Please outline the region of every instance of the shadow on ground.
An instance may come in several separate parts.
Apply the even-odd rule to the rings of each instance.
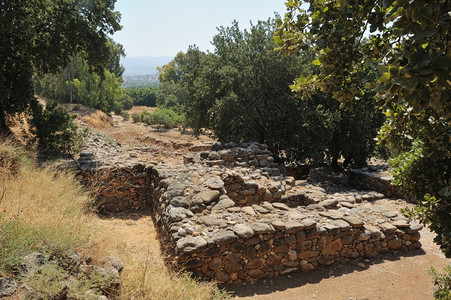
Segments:
[[[107,212],[98,213],[99,218],[104,219],[112,219],[133,220],[138,220],[144,217],[148,217],[149,216],[153,217],[153,212],[149,209],[145,209],[147,210],[131,211],[133,210],[116,213],[105,213]],[[153,218],[152,219],[154,222]]]
[[[410,257],[427,254],[424,250],[420,249],[418,250],[410,251],[407,253],[397,253],[389,254],[369,259],[359,258],[346,263],[336,264],[329,266],[324,266],[309,272],[304,272],[292,273],[276,277],[258,280],[254,283],[246,282],[222,286],[222,288],[231,294],[238,297],[250,297],[256,295],[264,295],[273,293],[277,291],[282,291],[303,286],[304,285],[318,283],[325,279],[338,277],[355,272],[362,272],[372,267],[373,265],[383,263],[386,261],[396,261],[401,259],[401,257]]]

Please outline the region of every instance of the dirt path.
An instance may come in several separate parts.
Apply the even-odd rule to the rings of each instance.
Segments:
[[[433,299],[433,282],[427,271],[433,266],[440,270],[450,262],[433,242],[434,234],[427,229],[422,229],[421,234],[422,250],[416,251],[410,256],[388,256],[367,260],[357,260],[346,264],[317,269],[308,273],[300,273],[259,281],[253,285],[247,284],[234,285],[227,287],[228,291],[233,291],[236,298],[247,299],[319,299],[324,300],[359,299],[422,300]],[[364,263],[364,268],[358,265]]]

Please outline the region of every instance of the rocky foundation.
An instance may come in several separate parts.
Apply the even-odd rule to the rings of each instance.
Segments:
[[[386,198],[382,193],[361,191],[332,184],[322,184],[295,180],[280,173],[274,164],[271,154],[265,145],[251,143],[243,144],[212,145],[210,151],[195,152],[185,156],[185,166],[166,166],[160,163],[144,165],[127,159],[128,166],[117,168],[112,164],[103,168],[101,174],[108,174],[101,182],[103,189],[99,199],[102,209],[109,212],[145,209],[151,209],[162,241],[162,245],[178,268],[192,272],[197,277],[217,280],[224,283],[233,283],[277,276],[287,273],[312,270],[320,266],[344,262],[361,257],[369,258],[388,253],[402,254],[421,247],[419,231],[423,228],[421,224],[409,223],[396,211],[390,208],[395,200]],[[90,170],[86,175],[100,174]]]

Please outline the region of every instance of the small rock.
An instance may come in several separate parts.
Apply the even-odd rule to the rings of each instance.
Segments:
[[[37,272],[38,267],[42,265],[44,262],[44,257],[41,253],[37,252],[32,252],[34,253],[30,253],[23,257],[23,261],[20,265],[21,272],[28,275],[32,275]]]
[[[170,204],[176,207],[181,207],[188,208],[190,203],[188,198],[186,197],[181,196],[177,196],[172,199],[171,198]]]
[[[407,222],[406,220],[398,220],[394,222],[393,225],[399,228],[406,228],[410,226]]]
[[[104,258],[105,262],[106,267],[107,266],[111,266],[115,268],[118,272],[121,272],[123,270],[124,266],[123,262],[117,257],[112,256],[108,256]]]
[[[224,210],[232,207],[235,206],[235,202],[226,196],[228,198],[220,199],[219,201],[214,207],[214,209],[219,210]]]
[[[188,214],[188,210],[182,207],[173,207],[169,212],[169,218],[171,222],[177,222],[182,220],[186,218]]]
[[[205,183],[207,186],[209,188],[213,190],[222,190],[220,189],[224,188],[224,182],[219,178],[210,178],[206,180]]]
[[[288,211],[290,209],[287,205],[283,203],[275,202],[276,203],[272,203],[272,206],[277,209]]]
[[[241,211],[249,215],[255,216],[256,214],[254,210],[251,206],[245,206],[241,208]]]
[[[423,228],[423,224],[415,223],[413,222],[409,224],[409,229],[408,233],[411,234],[409,233],[414,233],[419,231]]]
[[[177,247],[179,251],[185,252],[189,252],[198,251],[206,248],[208,244],[206,240],[201,237],[197,236],[195,237],[186,237],[182,238],[177,241]]]
[[[343,219],[347,222],[353,227],[362,227],[364,224],[364,222],[360,219],[358,217],[352,216],[344,216]]]
[[[6,277],[8,278],[0,278],[0,298],[8,296],[10,296],[15,293],[15,292],[17,289],[17,284],[14,279],[15,278],[10,278]]]
[[[233,226],[233,231],[240,237],[245,238],[249,238],[253,236],[254,235],[254,231],[248,226],[244,224],[235,224],[237,225]]]
[[[306,230],[309,229],[314,228],[316,225],[316,221],[312,219],[308,218],[307,219],[303,219],[301,222],[304,227]]]
[[[274,228],[281,230],[284,230],[285,228],[285,224],[282,220],[278,219],[274,220],[270,223],[272,224]]]
[[[304,227],[304,225],[298,222],[294,221],[287,221],[284,225],[287,233],[292,233],[297,232],[303,229]]]
[[[200,218],[200,221],[204,223],[207,226],[211,226],[226,227],[227,225],[227,221],[226,221],[219,216],[211,215],[207,216],[205,216]]]
[[[251,226],[252,230],[257,234],[266,233],[271,233],[275,231],[273,227],[268,224],[264,223],[256,222],[257,223],[252,223]]]
[[[217,244],[222,245],[231,243],[236,240],[236,236],[233,231],[227,230],[219,230],[213,237],[214,242]]]
[[[210,203],[219,198],[220,194],[221,193],[217,190],[207,190],[209,191],[204,191],[199,194],[200,199],[202,199],[203,203],[207,204]]]

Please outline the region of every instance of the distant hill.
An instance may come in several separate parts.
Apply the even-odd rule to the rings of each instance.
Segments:
[[[126,57],[121,59],[121,63],[125,68],[124,76],[132,76],[148,74],[158,74],[157,67],[162,66],[173,60],[174,57],[164,56],[162,57]]]

